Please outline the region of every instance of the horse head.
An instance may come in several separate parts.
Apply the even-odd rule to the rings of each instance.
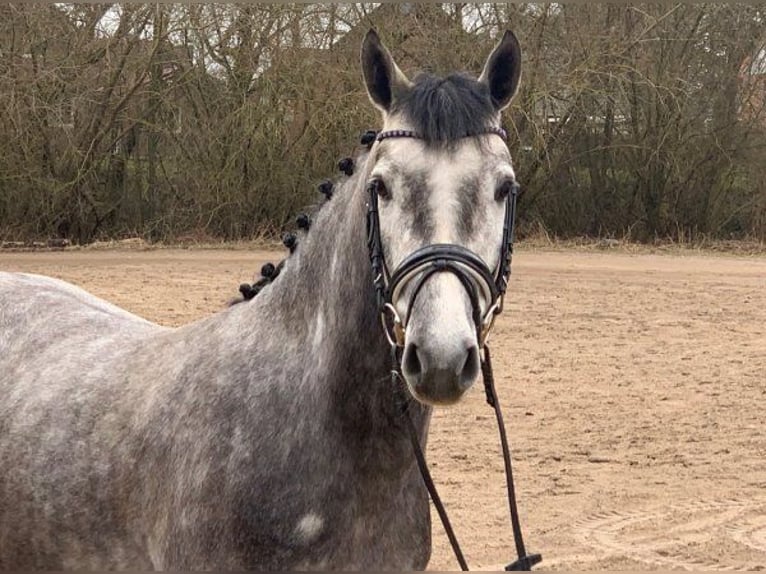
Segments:
[[[510,154],[500,124],[500,115],[516,94],[520,79],[521,50],[515,35],[507,31],[488,58],[479,79],[458,73],[441,78],[425,74],[409,80],[372,29],[364,40],[361,53],[363,75],[369,98],[382,114],[383,126],[366,160],[364,176],[370,196],[368,226],[373,272],[391,344],[398,349],[401,371],[412,395],[421,402],[437,405],[456,403],[480,373],[482,346],[495,313],[500,310],[506,278],[517,187]]]

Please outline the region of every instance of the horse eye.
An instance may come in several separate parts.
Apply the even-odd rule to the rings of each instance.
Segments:
[[[514,180],[509,179],[505,180],[497,186],[495,193],[495,198],[497,201],[501,201],[505,199],[512,193],[518,193],[519,187],[518,183]]]
[[[390,199],[390,193],[388,189],[383,180],[379,178],[374,178],[368,185],[368,189],[371,193],[375,193],[379,197],[383,199]]]

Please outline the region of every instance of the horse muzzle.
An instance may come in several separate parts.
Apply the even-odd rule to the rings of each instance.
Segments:
[[[413,395],[421,401],[434,404],[451,404],[456,402],[477,378],[480,370],[480,347],[484,342],[500,297],[493,275],[480,257],[469,250],[454,244],[436,244],[424,247],[411,254],[397,267],[388,283],[382,321],[392,348],[402,350],[401,361],[402,373]],[[439,294],[449,287],[453,287],[460,296],[467,295],[469,302],[470,320],[453,304],[443,304]],[[446,279],[452,275],[458,282],[450,284]],[[437,278],[441,278],[441,289],[437,290]],[[406,309],[402,319],[397,309]],[[446,320],[452,327],[441,326]],[[426,289],[430,292],[421,298]]]
[[[402,353],[401,369],[406,382],[413,396],[422,402],[435,405],[448,405],[456,403],[473,384],[480,373],[480,357],[477,343],[472,339],[459,340],[456,344],[446,346],[430,338],[423,337],[407,342]]]

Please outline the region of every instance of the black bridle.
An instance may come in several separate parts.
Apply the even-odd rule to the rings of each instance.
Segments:
[[[467,571],[468,567],[428,469],[415,427],[407,410],[408,403],[400,363],[400,350],[404,347],[405,333],[415,300],[428,280],[437,273],[449,272],[456,276],[465,289],[470,299],[477,340],[482,350],[481,366],[487,400],[494,410],[498,425],[503,453],[511,519],[518,559],[504,570],[528,571],[543,558],[538,554],[527,554],[524,546],[514,489],[510,452],[501,411],[495,388],[490,354],[487,341],[497,315],[501,312],[510,274],[513,250],[515,215],[519,186],[515,181],[506,197],[503,236],[497,268],[493,272],[480,256],[461,246],[453,244],[432,244],[417,250],[403,260],[391,274],[385,260],[380,227],[377,187],[370,185],[367,218],[367,240],[377,302],[384,330],[391,347],[392,366],[391,373],[420,472],[446,531],[454,552],[462,570]],[[376,143],[392,138],[407,138],[422,139],[416,132],[405,130],[393,130],[377,134]],[[412,287],[405,317],[403,322],[397,312],[396,302],[410,283]],[[500,127],[490,127],[484,132],[470,135],[475,136],[494,134],[506,139],[506,132]]]
[[[386,264],[380,232],[378,197],[374,186],[370,187],[367,219],[368,245],[378,305],[381,312],[381,318],[390,344],[403,347],[406,325],[399,316],[395,305],[404,288],[413,280],[417,279],[409,303],[405,321],[409,318],[415,299],[426,282],[433,274],[444,271],[452,272],[464,286],[472,303],[474,321],[477,331],[477,341],[483,346],[494,323],[494,319],[502,310],[504,297],[510,275],[513,249],[515,215],[519,186],[515,181],[505,199],[506,203],[503,233],[497,270],[491,271],[481,257],[467,249],[455,244],[434,244],[421,248],[404,259],[392,274]],[[394,130],[379,133],[375,141],[379,142],[393,138],[408,138],[421,139],[417,133],[409,130]],[[493,127],[475,136],[493,134],[506,139],[506,132],[502,128]],[[486,309],[482,314],[480,294],[486,305]],[[388,314],[393,320],[392,328],[388,327]]]

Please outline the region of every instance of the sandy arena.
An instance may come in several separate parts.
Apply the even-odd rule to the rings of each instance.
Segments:
[[[625,252],[542,251],[522,248],[516,256],[507,307],[492,338],[497,383],[514,454],[516,480],[527,546],[545,557],[539,570],[586,569],[766,569],[766,257],[705,254],[632,254]],[[32,253],[0,253],[0,270],[42,273],[68,280],[137,314],[166,325],[180,325],[220,309],[266,260],[276,260],[283,254],[242,250],[178,250],[92,250]],[[504,490],[502,462],[492,413],[478,384],[461,406],[435,413],[428,450],[433,473],[471,567],[496,568],[515,558]],[[430,569],[445,570],[458,567],[434,513],[434,551]]]

